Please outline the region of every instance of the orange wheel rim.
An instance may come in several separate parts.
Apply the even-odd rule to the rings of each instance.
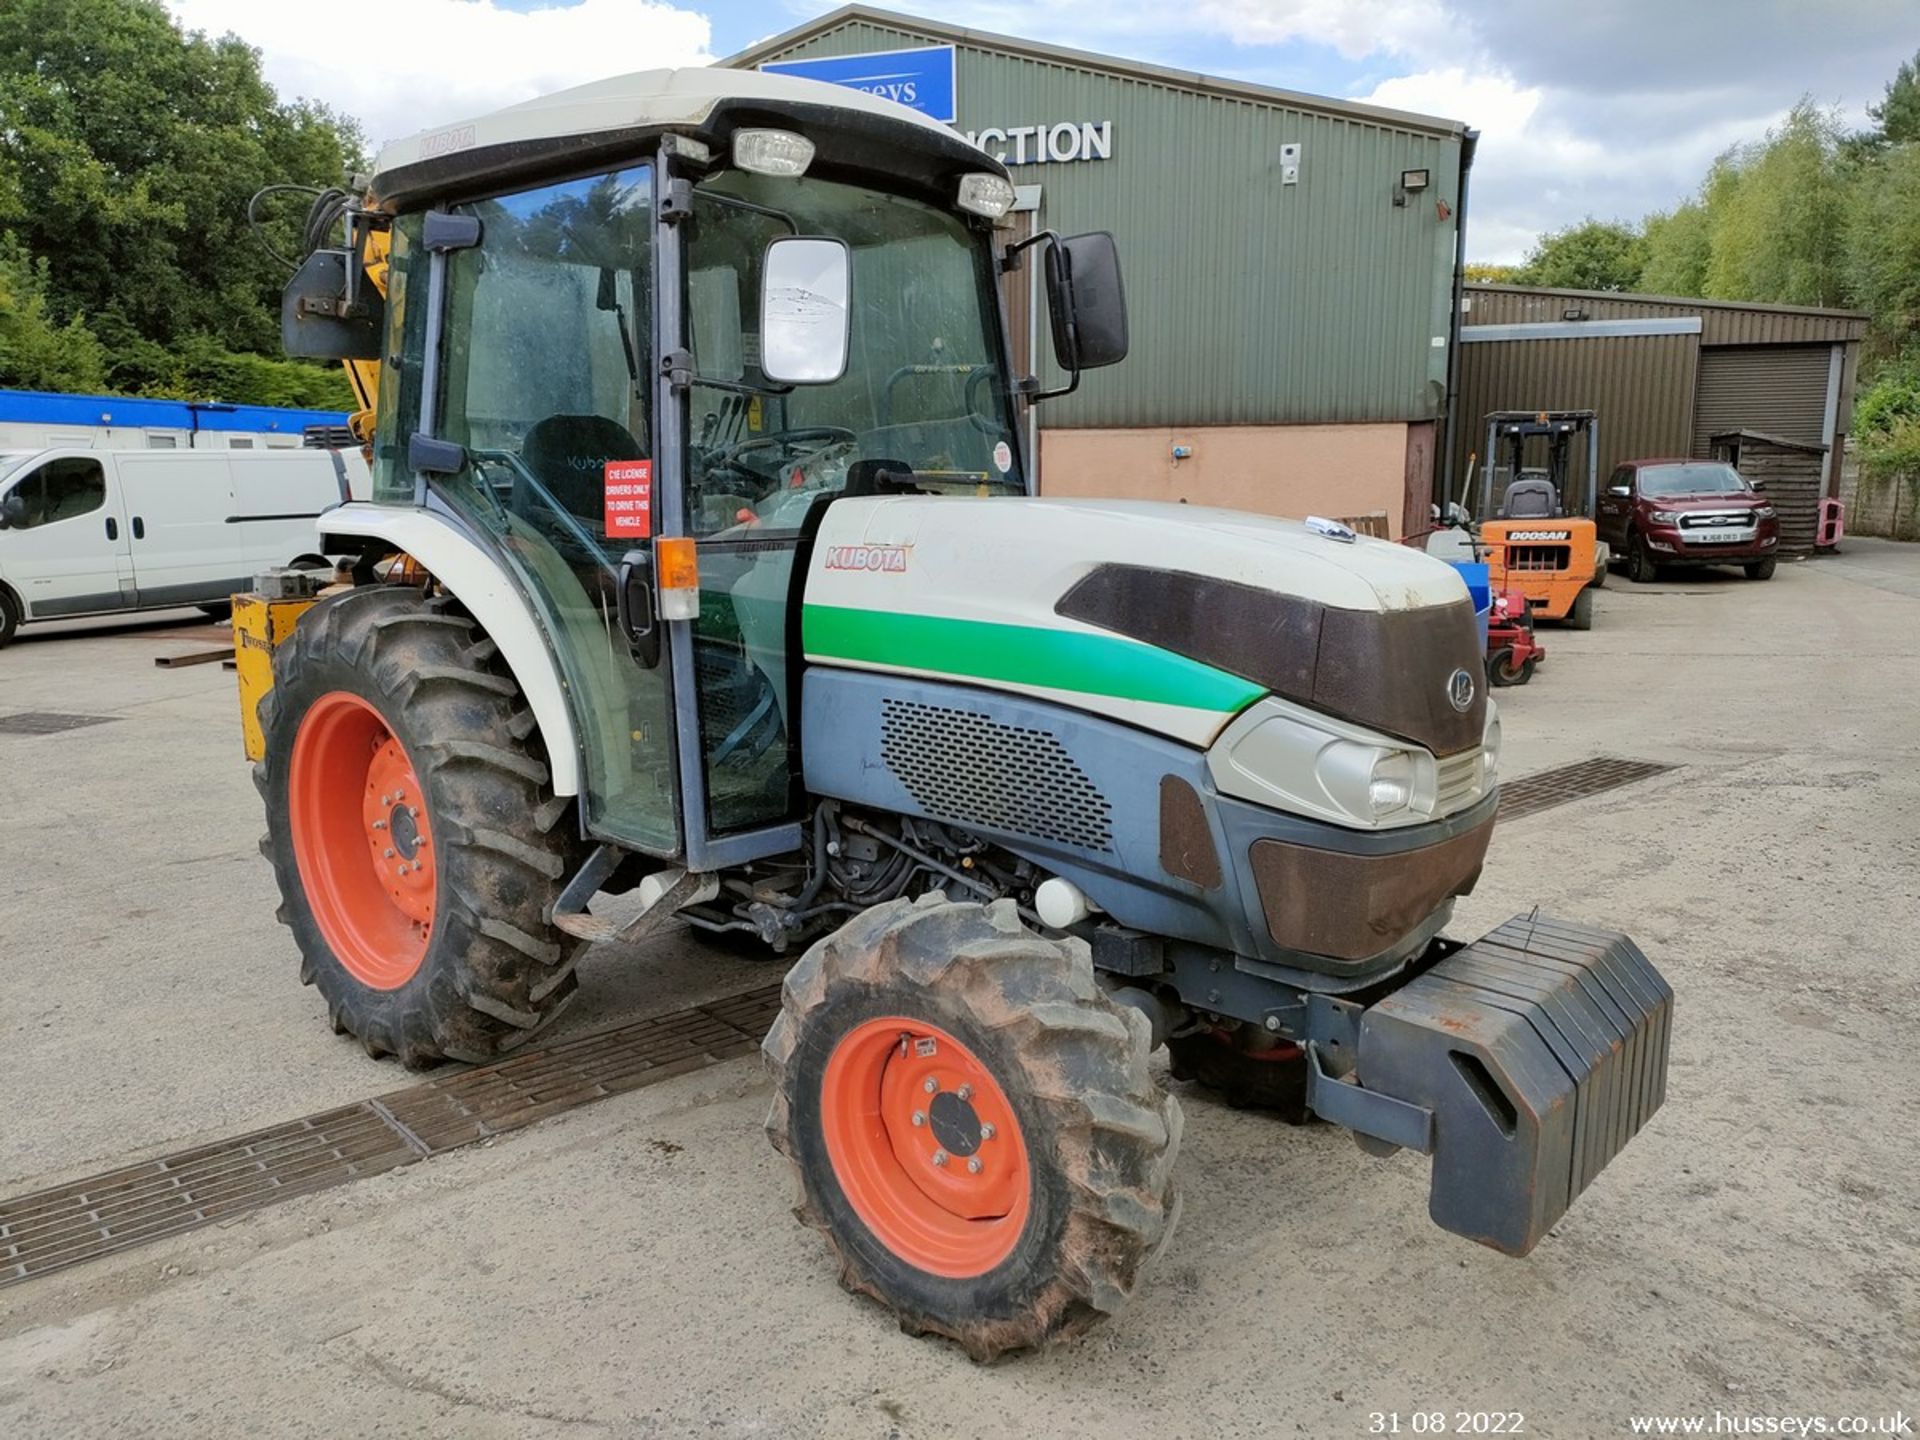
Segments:
[[[295,735],[289,772],[289,819],[296,861],[309,906],[324,940],[345,969],[361,983],[378,990],[398,989],[416,974],[426,954],[434,916],[437,869],[423,787],[411,761],[379,712],[364,699],[345,692],[330,692],[310,706]]]
[[[822,1081],[820,1111],[826,1151],[839,1185],[862,1222],[892,1253],[920,1270],[951,1279],[984,1274],[1005,1259],[1017,1244],[1031,1209],[1029,1159],[1020,1127],[1002,1086],[968,1048],[940,1027],[901,1017],[882,1017],[862,1023],[841,1039],[829,1056]]]

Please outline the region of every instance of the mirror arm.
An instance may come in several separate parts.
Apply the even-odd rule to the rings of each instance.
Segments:
[[[1036,404],[1042,401],[1066,396],[1075,392],[1079,385],[1082,372],[1077,368],[1072,371],[1067,384],[1046,390],[1038,389],[1038,378],[1034,376],[1025,377],[1017,389],[1017,393],[1023,397],[1029,405]]]

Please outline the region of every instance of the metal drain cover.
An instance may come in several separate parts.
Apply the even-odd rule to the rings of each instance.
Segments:
[[[1499,821],[1510,821],[1549,808],[1585,798],[1675,769],[1671,764],[1603,756],[1531,774],[1500,786]]]
[[[0,1202],[0,1288],[168,1237],[287,1199],[417,1162],[435,1154],[528,1125],[556,1113],[755,1052],[778,1011],[780,987],[773,985],[662,1016],[639,1020],[346,1106]]]
[[[37,735],[53,734],[111,722],[120,717],[26,711],[0,716],[0,734]]]

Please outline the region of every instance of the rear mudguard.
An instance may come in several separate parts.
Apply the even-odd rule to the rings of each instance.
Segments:
[[[1673,994],[1670,986],[1627,936],[1537,916],[1520,916],[1453,953],[1359,1014],[1351,1070],[1336,1080],[1313,1046],[1308,1101],[1318,1113],[1365,1135],[1432,1154],[1429,1212],[1438,1225],[1512,1255],[1527,1254],[1664,1100]]]

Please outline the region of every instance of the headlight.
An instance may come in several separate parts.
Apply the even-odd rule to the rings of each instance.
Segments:
[[[960,177],[956,201],[959,208],[996,221],[1007,214],[1016,201],[1015,187],[1003,177],[988,173],[971,173]]]
[[[1406,807],[1411,800],[1414,780],[1412,757],[1404,752],[1385,752],[1374,762],[1369,779],[1368,798],[1374,818],[1380,819]]]
[[[814,158],[815,148],[813,142],[798,134],[778,130],[744,129],[733,136],[732,155],[734,165],[749,172],[774,176],[803,176]]]
[[[1775,518],[1777,512],[1774,506],[1768,505],[1762,505],[1753,512],[1756,520],[1763,520]]]
[[[1679,519],[1678,513],[1673,511],[1656,509],[1649,512],[1649,518],[1652,522],[1660,524],[1677,524]]]

